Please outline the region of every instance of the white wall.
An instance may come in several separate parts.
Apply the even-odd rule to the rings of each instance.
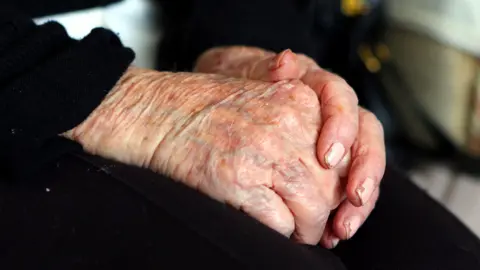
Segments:
[[[387,7],[388,14],[392,22],[399,24],[410,29],[425,33],[445,44],[454,46],[480,57],[480,0],[387,0]]]
[[[119,35],[124,44],[132,48],[137,54],[134,64],[141,67],[154,68],[155,60],[156,47],[161,36],[160,30],[156,28],[155,19],[155,14],[160,11],[149,0],[125,0],[122,2],[111,5],[104,8],[97,8],[68,13],[54,15],[36,19],[36,23],[42,23],[50,20],[54,20],[63,24],[71,36],[78,39],[83,38],[95,27],[104,27],[112,30]]]

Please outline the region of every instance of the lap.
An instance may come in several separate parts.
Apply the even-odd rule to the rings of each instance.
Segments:
[[[268,269],[373,269],[451,269],[449,263],[456,263],[457,269],[471,269],[477,267],[479,250],[478,240],[448,212],[430,199],[397,172],[388,171],[382,189],[382,193],[376,209],[364,226],[352,240],[342,243],[332,252],[319,247],[306,248],[295,244],[238,211],[210,199],[178,183],[146,171],[90,157],[67,156],[28,181],[11,184],[1,183],[0,191],[0,264],[4,270],[15,264],[15,269],[29,268],[70,269],[74,267],[84,267],[90,269],[152,269],[164,268],[168,265],[180,269],[193,266],[220,267],[227,269],[261,268]]]
[[[287,239],[240,212],[210,199],[180,184],[147,171],[89,157],[85,159],[70,156],[64,158],[41,173],[23,182],[12,184],[0,183],[0,269],[73,269],[79,267],[85,269],[185,269],[204,267],[219,269],[317,269],[319,265],[324,269],[344,269],[338,258],[327,251],[313,252],[292,243]]]

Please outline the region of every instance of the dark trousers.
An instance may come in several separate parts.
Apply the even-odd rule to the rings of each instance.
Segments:
[[[171,180],[148,171],[130,167],[88,156],[68,155],[29,179],[13,183],[1,182],[0,189],[0,269],[251,269],[389,269],[456,269],[480,269],[480,244],[478,239],[453,216],[416,187],[399,172],[388,169],[381,188],[382,192],[376,208],[371,216],[353,239],[341,243],[333,252],[316,246],[302,246],[285,238],[242,213]]]

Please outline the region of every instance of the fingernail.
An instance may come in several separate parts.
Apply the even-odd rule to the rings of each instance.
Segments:
[[[349,239],[354,235],[359,228],[361,224],[361,220],[359,216],[355,216],[348,218],[344,223],[344,224],[346,235],[347,237],[345,238]]]
[[[333,238],[332,241],[332,249],[336,247],[338,244],[340,240],[341,239],[335,238]]]
[[[327,153],[325,157],[325,161],[328,166],[328,167],[332,168],[336,167],[341,160],[345,152],[345,148],[342,144],[337,142],[332,145]]]
[[[356,189],[356,193],[358,198],[362,205],[364,205],[370,198],[375,188],[375,182],[372,178],[368,177],[367,177],[363,183]]]

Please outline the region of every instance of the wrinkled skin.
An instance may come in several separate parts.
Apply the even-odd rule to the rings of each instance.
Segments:
[[[325,168],[336,167],[338,161],[330,162],[328,154],[332,144],[336,143],[341,145],[347,149],[351,149],[353,164],[348,169],[348,182],[346,188],[347,200],[342,203],[335,216],[331,218],[322,238],[322,244],[327,247],[334,247],[340,239],[347,239],[352,237],[373,209],[379,194],[378,186],[385,170],[385,152],[382,126],[373,114],[358,106],[358,101],[355,94],[349,85],[341,78],[320,68],[311,58],[301,54],[295,54],[289,50],[284,51],[278,54],[254,47],[232,46],[215,48],[204,53],[199,59],[195,68],[197,72],[224,74],[230,76],[274,82],[291,79],[299,79],[314,90],[320,103],[321,116],[323,121],[320,135],[317,144],[317,155],[319,160]],[[340,149],[340,155],[348,154],[349,150]]]
[[[275,83],[232,78],[217,75],[156,72],[131,67],[97,109],[80,125],[64,135],[80,143],[87,152],[145,168],[167,175],[211,197],[240,209],[272,228],[303,243],[317,244],[323,235],[331,210],[336,209],[345,197],[345,185],[337,171],[323,168],[317,157],[316,145],[321,125],[320,104],[316,92],[299,80],[285,80]]]

